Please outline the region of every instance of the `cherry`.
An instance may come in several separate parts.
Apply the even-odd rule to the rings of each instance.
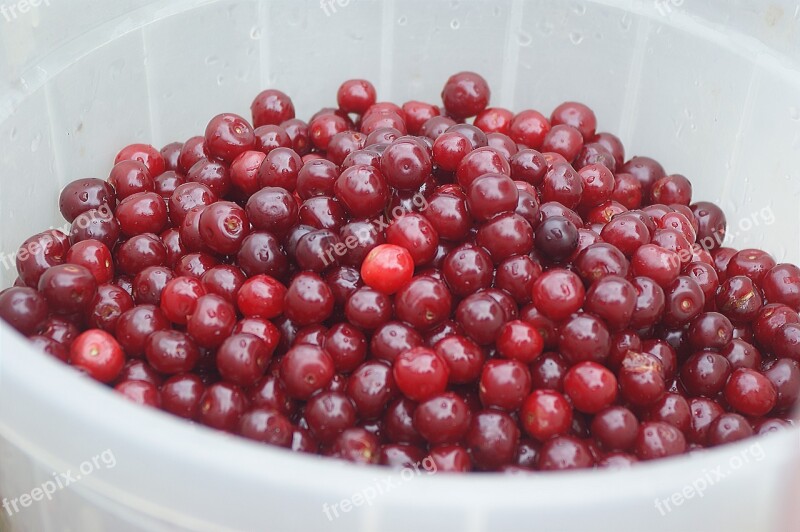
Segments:
[[[371,250],[364,260],[361,267],[361,276],[365,284],[383,293],[390,295],[395,293],[412,279],[414,271],[414,261],[410,252],[402,247],[390,244],[384,244],[376,247]]]
[[[403,352],[419,346],[423,345],[423,340],[419,333],[409,326],[399,322],[388,322],[383,325],[374,332],[370,344],[370,352],[376,358],[392,363],[397,356]],[[438,353],[447,359],[441,352]]]
[[[719,352],[729,361],[732,371],[741,368],[756,369],[761,367],[761,353],[752,345],[740,339],[734,339]]]
[[[531,389],[531,378],[529,369],[522,363],[517,360],[509,360],[491,359],[484,364],[479,383],[479,394],[481,403],[487,408],[494,407],[509,411],[519,409]]]
[[[574,224],[566,218],[561,216],[553,216],[546,219],[537,226],[534,235],[534,239],[536,250],[542,255],[555,262],[561,262],[573,255],[579,243],[579,235],[578,230]]]
[[[268,408],[259,407],[250,410],[243,414],[239,422],[238,433],[247,438],[260,442],[287,448],[291,446],[293,432],[291,422],[285,416],[280,413]]]
[[[538,150],[543,146],[545,138],[551,127],[550,123],[546,117],[537,111],[531,110],[526,110],[515,115],[511,122],[509,129],[509,136],[516,142],[533,149]]]
[[[582,412],[594,414],[611,405],[617,397],[617,381],[612,371],[594,362],[588,361],[576,364],[564,375],[564,390],[576,409]]]
[[[473,147],[468,138],[459,132],[451,131],[439,135],[434,142],[432,160],[440,169],[450,172],[455,172],[466,155],[472,151]]]
[[[268,89],[256,96],[251,106],[254,125],[257,127],[270,124],[280,124],[295,117],[295,110],[291,99],[284,93],[275,89]]]
[[[672,425],[664,422],[656,421],[649,421],[641,424],[639,428],[633,449],[636,456],[642,460],[649,460],[671,456],[684,453],[687,448],[686,440],[682,432]]]
[[[400,289],[395,296],[396,314],[398,318],[420,331],[426,331],[440,324],[449,317],[452,311],[452,297],[445,283],[437,279],[426,276],[417,276]]]
[[[465,442],[477,467],[484,470],[494,470],[513,463],[517,454],[520,436],[520,431],[515,420],[506,413],[493,410],[484,410],[476,414],[473,418],[465,438]]]
[[[72,223],[82,214],[98,209],[115,207],[117,198],[113,186],[99,179],[87,178],[74,181],[65,186],[59,197],[59,208],[62,215],[68,222]]]
[[[308,344],[299,344],[288,351],[281,360],[280,367],[280,377],[289,396],[298,399],[307,400],[313,393],[326,387],[333,378],[335,370],[333,358],[322,348]]]
[[[536,328],[526,322],[519,320],[513,320],[504,324],[500,330],[496,343],[498,353],[505,358],[510,358],[518,360],[524,363],[531,363],[542,353],[544,346],[544,342],[540,334]]]
[[[190,372],[195,366],[200,358],[200,352],[197,346],[188,335],[179,331],[169,330],[160,330],[152,333],[147,339],[145,345],[145,352],[147,360],[156,371],[169,375]]]
[[[691,346],[696,349],[719,349],[723,348],[733,340],[733,327],[730,321],[724,315],[714,312],[707,312],[699,315],[691,321],[686,338]]]
[[[279,147],[294,148],[292,138],[283,126],[272,124],[259,126],[254,130],[255,140],[255,150],[264,155]],[[237,159],[241,160],[243,155],[250,153],[249,159],[253,161],[263,161],[263,156],[259,158],[253,151],[240,155]],[[249,179],[253,178],[258,169],[258,166],[248,168]],[[231,176],[233,179],[233,171],[236,160],[231,165]]]
[[[308,124],[299,119],[290,119],[281,123],[280,126],[285,130],[291,141],[291,148],[299,155],[304,156],[308,154],[312,147],[310,142]]]
[[[456,320],[468,336],[479,345],[488,345],[497,341],[504,324],[509,318],[500,302],[488,293],[483,292],[470,295],[460,302],[455,312]]]
[[[157,387],[151,383],[138,380],[123,380],[114,387],[115,391],[121,394],[122,396],[136,404],[157,408],[161,408],[161,402],[160,393]]]
[[[210,427],[232,433],[236,431],[240,419],[247,409],[247,400],[243,392],[238,386],[228,383],[215,383],[206,388],[200,402],[198,420],[204,424]]]
[[[320,276],[311,272],[303,272],[295,277],[287,290],[284,302],[284,312],[287,317],[299,325],[307,325],[321,323],[330,316],[333,311],[334,302],[331,290]]]
[[[462,244],[451,251],[446,255],[442,268],[442,275],[455,296],[467,296],[482,288],[488,288],[492,281],[492,260],[488,253],[482,248],[469,244]]]
[[[64,264],[53,266],[45,271],[39,279],[38,286],[39,292],[44,296],[50,309],[58,313],[69,314],[87,311],[92,303],[97,292],[97,282],[91,271],[83,266],[75,264]]]
[[[590,447],[584,441],[572,436],[564,435],[559,435],[545,442],[540,449],[537,465],[538,469],[544,471],[578,469],[591,468],[595,461],[592,455]]]
[[[584,143],[581,132],[572,126],[562,124],[553,126],[545,135],[541,148],[543,152],[552,152],[561,155],[568,162],[574,161],[580,153],[583,147]]]
[[[597,242],[589,245],[580,251],[574,258],[573,263],[576,272],[585,282],[590,284],[606,276],[611,275],[622,277],[627,277],[629,269],[629,263],[627,258],[614,246],[601,242]]]
[[[447,114],[457,119],[461,119],[475,116],[488,107],[490,96],[490,89],[485,79],[475,72],[462,72],[452,76],[448,79],[442,92],[442,98]]]
[[[707,397],[713,397],[721,391],[730,374],[730,364],[725,357],[712,351],[700,351],[688,358],[681,368],[681,382],[688,393],[694,396],[703,395]]]
[[[75,367],[84,371],[95,380],[105,383],[109,383],[116,379],[122,370],[125,363],[125,356],[122,348],[115,338],[105,331],[95,329],[91,329],[82,333],[71,343],[69,361]]]
[[[517,206],[519,194],[514,182],[507,175],[490,173],[477,178],[470,185],[467,192],[467,204],[473,218],[479,221],[486,221],[498,214],[514,210]]]
[[[456,171],[457,182],[466,190],[475,179],[487,173],[497,173],[505,175],[510,175],[510,165],[504,156],[499,152],[493,148],[487,146],[478,148],[469,153],[461,160]]]
[[[621,330],[628,326],[633,316],[638,295],[636,287],[624,278],[613,275],[609,275],[595,282],[587,292],[584,306],[585,310],[601,318],[614,330]]]
[[[121,200],[135,193],[142,192],[151,192],[155,191],[155,182],[148,169],[144,164],[138,161],[127,160],[116,164],[112,169],[108,179],[108,183],[116,194],[116,198]],[[96,205],[94,209],[102,205]],[[76,186],[74,183],[69,186]]]
[[[421,401],[426,400],[444,391],[447,385],[449,370],[445,361],[433,350],[423,347],[417,347],[399,354],[393,362],[393,375],[399,389],[406,397],[415,401]]]
[[[121,232],[125,235],[130,237],[146,233],[158,233],[165,228],[167,221],[167,208],[163,198],[154,192],[140,192],[123,199],[117,207],[115,213]]]
[[[664,324],[668,326],[682,326],[688,323],[698,315],[702,310],[705,304],[705,299],[704,294],[698,283],[691,278],[686,276],[680,276],[666,286],[664,291],[665,297],[665,301]]]
[[[793,360],[785,359],[779,359],[766,366],[763,374],[772,384],[776,390],[777,396],[774,410],[777,412],[787,411],[793,407],[800,396],[800,364]]]
[[[109,249],[113,249],[120,236],[120,226],[118,221],[107,207],[89,210],[80,215],[74,220],[70,229],[69,243],[73,244],[88,239],[95,239],[106,245]],[[31,262],[41,255],[48,255],[47,248],[51,246],[45,246],[45,251],[40,254],[35,252],[35,248],[25,246],[31,243],[27,241],[22,246],[31,250],[30,257],[34,259],[26,264],[26,260],[18,255],[17,259],[18,269],[25,283],[29,283],[27,269]],[[51,259],[57,259],[59,246],[54,246],[54,250],[50,251]],[[49,232],[31,238],[41,240],[44,234],[53,234]]]
[[[717,309],[735,324],[745,324],[756,318],[762,306],[762,299],[759,289],[750,278],[743,276],[735,276],[727,279],[721,284],[716,296]]]
[[[354,426],[356,422],[356,411],[354,406],[347,396],[339,392],[322,392],[312,397],[308,402],[304,410],[306,420],[313,435],[323,444],[329,444],[334,442],[339,434],[345,430]]]
[[[753,430],[749,422],[743,416],[733,413],[722,413],[709,425],[706,440],[707,445],[714,446],[730,443],[744,439],[753,435]]]
[[[745,276],[751,279],[756,285],[760,286],[762,280],[766,273],[776,266],[776,263],[770,255],[763,251],[755,249],[746,249],[740,251],[731,257],[725,272],[727,277]]]
[[[387,203],[389,192],[385,181],[379,170],[371,166],[363,165],[355,165],[344,170],[335,182],[334,189],[336,197],[353,216],[360,218],[367,218],[375,216],[383,210]]]
[[[159,305],[162,293],[167,283],[175,277],[173,271],[163,266],[152,266],[143,270],[137,274],[133,281],[133,297],[137,304],[148,304]]]
[[[742,414],[755,417],[763,416],[772,411],[776,404],[777,398],[777,393],[774,385],[766,376],[753,369],[740,368],[733,372],[724,387],[724,396],[729,405]]]
[[[225,380],[244,387],[254,385],[264,373],[272,353],[265,343],[255,335],[247,333],[237,333],[227,338],[218,348],[216,358],[217,368],[220,374]]]
[[[653,354],[630,351],[623,358],[617,377],[621,396],[629,402],[638,406],[645,406],[653,404],[666,392],[666,386],[662,364]]]
[[[356,326],[366,330],[373,330],[378,328],[387,323],[392,318],[392,303],[391,299],[388,295],[373,289],[366,287],[361,287],[354,292],[347,300],[345,304],[345,314],[349,322]]]
[[[33,335],[48,316],[48,303],[40,293],[33,289],[25,287],[14,287],[0,292],[0,318],[24,335]]]
[[[697,202],[690,206],[695,218],[698,223],[697,237],[698,241],[706,250],[711,251],[720,249],[725,237],[727,224],[726,217],[720,208],[715,204],[708,202]]]
[[[344,430],[336,439],[331,450],[331,456],[335,457],[359,464],[377,464],[380,457],[379,449],[380,445],[378,438],[363,428],[355,427]]]
[[[623,173],[632,174],[641,184],[643,193],[645,197],[649,197],[650,191],[654,183],[666,175],[662,166],[656,161],[648,157],[637,156],[626,162],[619,170]]]
[[[206,294],[197,299],[194,311],[187,319],[187,331],[199,346],[211,349],[219,347],[231,334],[236,322],[236,312],[233,305],[220,296],[213,294]]]
[[[510,257],[529,253],[533,247],[533,232],[529,223],[521,216],[515,213],[504,213],[493,218],[479,228],[476,237],[476,243],[487,250],[496,264],[500,263]]]
[[[788,264],[778,264],[765,273],[761,279],[761,286],[768,301],[772,303],[782,303],[796,310],[800,310],[800,268],[794,265]]]
[[[597,413],[591,423],[591,431],[592,435],[605,451],[629,451],[635,443],[639,427],[639,422],[633,412],[627,408],[619,406],[612,406]]]
[[[559,350],[566,361],[571,364],[586,360],[598,362],[602,362],[607,358],[610,351],[610,334],[607,328],[601,320],[588,314],[577,314],[564,323],[561,329],[558,344]]]
[[[631,267],[634,275],[649,277],[658,283],[661,287],[665,287],[677,278],[681,270],[681,261],[679,255],[673,251],[668,250],[654,244],[645,244],[637,249],[634,253],[631,259]]]
[[[559,269],[554,269],[545,273],[537,279],[533,286],[532,293],[533,304],[546,316],[556,321],[560,321],[568,317],[583,306],[585,295],[585,289],[579,277],[571,271]]]
[[[553,112],[550,119],[550,123],[554,125],[569,125],[579,130],[584,139],[588,141],[594,137],[597,124],[596,118],[593,111],[587,106],[581,103],[573,102],[565,102],[558,106]]]
[[[471,415],[469,408],[462,398],[454,393],[444,393],[430,398],[418,405],[414,413],[414,426],[430,445],[437,445],[451,443],[458,443],[466,434],[470,427]]]

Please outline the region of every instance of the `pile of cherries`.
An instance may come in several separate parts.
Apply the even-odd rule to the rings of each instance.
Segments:
[[[442,92],[443,107],[422,102],[378,103],[372,83],[350,79],[339,88],[336,108],[324,108],[306,122],[296,118],[291,98],[277,90],[265,90],[252,102],[252,124],[234,113],[215,116],[202,135],[160,149],[136,143],[121,150],[107,180],[83,178],[68,185],[60,195],[60,212],[73,225],[69,235],[53,229],[27,239],[17,255],[18,281],[0,294],[0,316],[40,348],[133,400],[214,428],[273,445],[365,463],[405,467],[430,457],[439,471],[526,471],[621,466],[723,444],[788,426],[800,389],[800,269],[759,250],[722,247],[727,220],[717,205],[692,201],[692,183],[645,156],[627,160],[619,138],[596,130],[596,116],[587,106],[572,101],[558,106],[549,118],[534,110],[489,108],[490,90],[482,76],[465,71],[449,78]]]

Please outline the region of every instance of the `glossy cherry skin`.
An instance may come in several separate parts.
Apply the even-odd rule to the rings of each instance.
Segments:
[[[449,77],[442,92],[442,99],[448,115],[457,119],[475,116],[487,107],[490,99],[490,89],[485,79],[475,72],[462,72]]]
[[[426,400],[444,391],[447,385],[449,370],[445,361],[433,350],[422,347],[417,347],[400,354],[393,362],[393,371],[394,379],[400,391],[407,397],[415,401],[421,401]]]
[[[97,281],[90,270],[82,266],[74,264],[65,264],[51,267],[42,274],[38,284],[39,292],[43,295],[51,309],[56,312],[66,314],[85,312],[91,304],[97,292]]]
[[[395,293],[412,279],[414,271],[414,261],[412,255],[405,248],[389,244],[378,246],[371,250],[364,260],[361,267],[361,276],[365,284],[374,288],[383,293],[391,295]]]
[[[752,369],[740,368],[733,372],[725,385],[724,396],[729,405],[742,414],[757,417],[763,416],[772,411],[776,404],[777,394],[775,387],[766,376]]]
[[[418,330],[423,331],[428,330],[443,322],[450,314],[452,310],[452,296],[444,282],[425,276],[418,276],[405,285],[395,296],[396,315],[400,319],[408,323]]]
[[[104,331],[98,330],[88,330],[77,337],[70,347],[70,364],[84,371],[94,379],[104,383],[108,383],[114,380],[122,370],[125,362],[125,355],[122,348],[115,338]]]
[[[47,317],[48,313],[48,304],[46,300],[40,293],[33,289],[25,287],[14,287],[0,292],[0,318],[13,327],[22,334],[27,336],[35,333]]]
[[[258,94],[252,103],[251,108],[253,119],[253,123],[255,127],[272,124],[278,125],[295,117],[295,109],[293,104],[291,98],[281,91],[274,89],[268,89]]]
[[[236,321],[236,313],[233,305],[220,296],[213,294],[208,294],[202,296],[198,299],[193,312],[187,319],[187,330],[190,335],[201,347],[212,348],[217,348],[230,336]]]
[[[681,454],[686,450],[686,441],[682,432],[675,427],[667,423],[661,422],[645,422],[640,427],[635,441],[633,450],[638,458],[642,460],[648,460]]]
[[[583,304],[585,296],[585,289],[579,277],[571,271],[555,269],[547,272],[537,279],[533,286],[532,293],[532,301],[543,314],[556,321],[561,321],[579,309]]]
[[[481,402],[487,408],[494,407],[509,411],[513,411],[521,407],[531,389],[531,380],[529,368],[517,360],[504,360],[496,359],[488,361],[484,364],[479,383],[479,394]]]

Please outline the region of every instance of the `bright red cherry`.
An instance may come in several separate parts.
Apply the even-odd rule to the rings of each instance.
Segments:
[[[365,284],[385,294],[391,295],[395,293],[413,278],[414,270],[414,261],[410,252],[403,247],[390,244],[382,244],[372,249],[363,261],[361,268],[361,276]]]

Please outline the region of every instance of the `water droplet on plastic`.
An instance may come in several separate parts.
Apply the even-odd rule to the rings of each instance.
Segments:
[[[458,19],[453,19],[450,24],[450,27],[454,30],[458,30],[460,27],[460,23]]]
[[[575,45],[579,45],[582,41],[583,40],[583,36],[581,33],[577,32],[570,32],[569,37],[570,41]]]
[[[586,13],[586,9],[585,5],[578,3],[570,6],[570,9],[576,14],[580,16],[584,15]]]
[[[791,106],[789,110],[789,115],[791,119],[796,121],[800,119],[800,109],[797,108],[799,107]]]
[[[627,31],[631,27],[632,21],[631,17],[627,12],[626,15],[625,13],[620,21],[620,25],[623,30]]]
[[[42,136],[38,133],[34,135],[32,139],[30,149],[31,147],[31,152],[35,152],[38,151],[41,142]]]
[[[260,40],[263,34],[262,30],[261,28],[256,26],[256,27],[251,28],[250,34],[250,38],[253,40]]]
[[[219,60],[220,59],[216,56],[209,56],[205,59],[205,63],[208,65],[212,65],[216,64]]]
[[[223,85],[225,80],[223,76],[219,75],[221,76],[218,76],[216,81],[218,86],[222,86]]]
[[[521,46],[526,47],[531,45],[533,40],[531,35],[524,31],[520,30],[516,35],[518,44]]]
[[[551,23],[543,20],[537,24],[537,28],[542,35],[547,36],[552,34],[554,28]]]
[[[496,17],[498,17],[502,15],[502,10],[499,6],[495,6],[493,9],[493,15]]]
[[[15,141],[18,137],[18,131],[16,127],[13,127],[10,132],[10,139],[11,141]]]
[[[406,16],[401,16],[398,20],[397,22],[399,26],[404,26],[407,24],[408,20]]]

